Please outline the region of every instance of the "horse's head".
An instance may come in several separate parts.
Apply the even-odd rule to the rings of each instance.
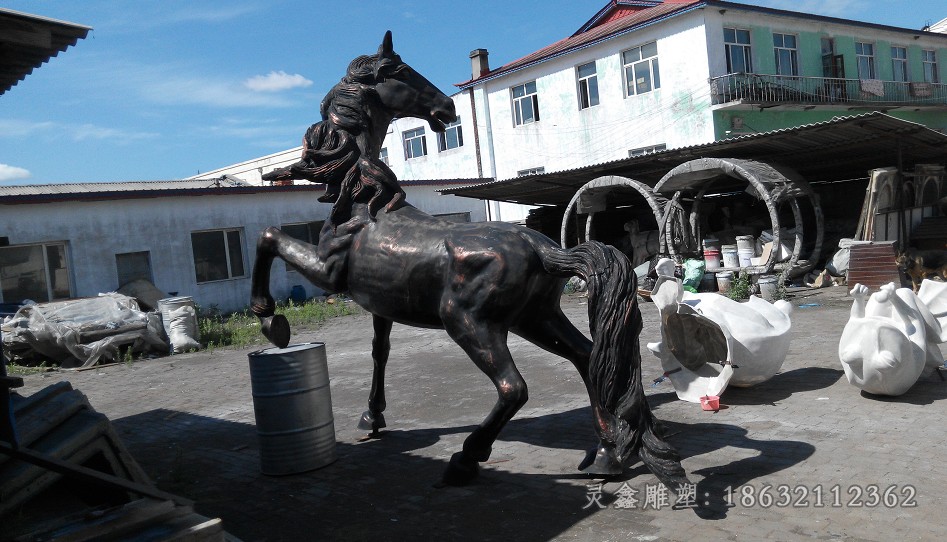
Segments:
[[[444,132],[446,123],[456,120],[455,107],[453,101],[425,78],[401,60],[400,56],[393,51],[391,31],[387,31],[378,52],[374,68],[375,90],[385,108],[392,112],[395,117],[414,117],[426,120],[434,132]]]

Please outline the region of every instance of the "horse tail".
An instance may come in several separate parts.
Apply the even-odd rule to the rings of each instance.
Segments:
[[[622,464],[628,464],[637,455],[655,476],[671,490],[677,491],[681,484],[688,483],[679,454],[664,438],[645,396],[641,378],[641,361],[638,337],[642,328],[642,321],[637,302],[637,281],[629,260],[615,248],[593,240],[571,249],[564,250],[552,246],[536,247],[547,272],[561,276],[578,276],[588,283],[589,322],[593,343],[589,366],[590,391],[593,402],[599,404],[608,414],[604,437],[613,441]]]

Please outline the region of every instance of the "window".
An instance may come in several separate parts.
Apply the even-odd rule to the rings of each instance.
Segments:
[[[629,157],[634,157],[641,156],[658,152],[666,150],[666,145],[664,144],[655,145],[646,147],[639,148],[628,150]]]
[[[539,121],[538,95],[535,80],[521,85],[515,86],[511,88],[511,92],[513,100],[514,126],[516,126]]]
[[[4,303],[19,303],[26,300],[32,300],[38,302],[47,302],[71,297],[71,291],[64,243],[51,243],[0,247],[0,287]]]
[[[192,248],[197,282],[200,283],[241,277],[245,276],[242,236],[240,229],[195,232],[191,233]]]
[[[544,173],[544,167],[533,167],[535,168],[530,168],[522,170],[517,171],[517,176],[535,175]]]
[[[904,47],[893,46],[891,49],[892,67],[893,81],[908,82],[907,59],[907,49]]]
[[[934,83],[939,83],[938,68],[936,60],[936,52],[933,50],[922,50],[922,62],[925,82]]]
[[[776,67],[776,72],[778,75],[791,76],[799,76],[797,50],[797,36],[789,34],[774,33],[773,36]]]
[[[438,150],[441,152],[451,149],[463,146],[462,130],[460,116],[456,120],[446,125],[446,128],[444,132],[438,134]]]
[[[660,80],[656,42],[652,42],[622,53],[626,84],[626,96],[641,94],[660,88]]]
[[[118,278],[118,286],[120,287],[135,280],[143,279],[153,283],[153,278],[150,261],[150,251],[142,251],[140,252],[120,253],[115,255]]]
[[[432,216],[434,216],[450,222],[461,223],[465,223],[470,222],[470,212],[462,212],[458,213],[454,213],[436,214]]]
[[[390,160],[389,162],[388,152],[387,148],[381,148],[380,150],[379,157],[380,161],[381,161],[385,164],[390,166]]]
[[[417,128],[403,132],[405,159],[417,158],[427,155],[425,132],[425,128],[422,126]]]
[[[324,224],[324,221],[287,224],[281,225],[280,230],[284,233],[296,239],[312,245],[318,245],[320,233]],[[293,267],[286,263],[286,271],[296,271]]]
[[[868,79],[877,79],[876,74],[874,54],[874,44],[863,42],[855,42],[858,76],[858,78],[863,80]]]
[[[745,30],[730,28],[724,28],[724,37],[726,53],[727,69],[727,73],[753,73],[751,54],[750,32]]]
[[[597,82],[597,75],[595,62],[590,62],[577,67],[577,74],[579,105],[579,109],[585,109],[599,104],[599,98]]]
[[[325,221],[310,222],[289,224],[284,224],[279,228],[282,232],[298,240],[314,245],[318,245],[320,233]]]

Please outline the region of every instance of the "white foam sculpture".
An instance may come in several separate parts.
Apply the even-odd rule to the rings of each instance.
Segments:
[[[673,276],[674,262],[663,258],[656,266],[658,278],[650,296],[661,313],[661,341],[646,345],[659,359],[679,398],[691,402],[700,402],[700,396],[721,395],[728,385],[744,387],[760,383],[776,375],[784,361],[789,349],[792,305],[781,299],[772,304],[754,295],[744,304],[717,293],[691,293],[684,290],[680,280]]]
[[[850,293],[854,299],[849,320],[843,330],[839,345],[839,357],[849,383],[871,394],[895,396],[903,394],[926,372],[930,372],[945,362],[937,344],[947,342],[947,283],[924,280],[916,294],[909,288],[898,288],[892,283],[882,286],[880,290],[869,297],[867,287],[857,283]]]

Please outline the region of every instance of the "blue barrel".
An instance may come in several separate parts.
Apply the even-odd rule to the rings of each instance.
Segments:
[[[306,293],[304,287],[301,285],[294,285],[291,289],[289,298],[295,303],[303,303],[306,299]]]
[[[284,475],[304,472],[324,467],[336,461],[336,444],[327,365],[324,343],[304,343],[281,348],[270,348],[248,354],[255,417],[260,446],[261,472],[267,475]]]

